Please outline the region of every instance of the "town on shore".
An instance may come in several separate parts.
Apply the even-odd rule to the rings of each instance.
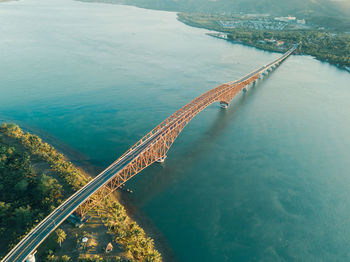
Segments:
[[[207,33],[211,36],[248,45],[265,50],[279,52],[284,52],[291,46],[296,43],[300,43],[298,53],[313,56],[319,60],[335,65],[350,72],[350,32],[330,30],[329,28],[321,27],[315,24],[308,24],[307,20],[290,15],[285,17],[274,17],[267,14],[254,15],[250,14],[228,15],[216,15],[185,13],[178,13],[178,20],[188,25],[196,27],[208,29],[217,33]]]

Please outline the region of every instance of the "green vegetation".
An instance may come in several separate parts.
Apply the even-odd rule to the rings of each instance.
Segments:
[[[3,124],[0,128],[0,256],[2,256],[32,228],[76,190],[83,186],[91,179],[82,171],[77,168],[60,153],[36,136],[22,131],[16,124]],[[104,200],[103,206],[97,206],[94,211],[102,220],[108,229],[108,234],[113,235],[113,239],[120,251],[118,261],[162,261],[161,256],[154,246],[153,240],[146,236],[145,232],[128,216],[124,208],[111,196]],[[64,230],[59,229],[47,240],[54,239],[55,244],[61,246],[68,237]],[[69,261],[73,260],[66,254],[57,256],[50,250],[45,253],[46,261]],[[78,260],[83,261],[104,261],[103,255],[78,255]],[[77,249],[80,253],[84,254],[84,250]],[[76,241],[80,242],[77,234]]]
[[[0,244],[0,251],[2,256],[7,250],[7,246],[11,243],[13,244],[19,241],[22,235],[28,231],[58,205],[62,202],[67,193],[52,172],[45,173],[40,171],[34,167],[34,163],[39,163],[39,161],[24,149],[22,145],[6,136],[5,135],[17,132],[20,134],[18,127],[13,125],[3,125],[0,130]]]
[[[304,54],[311,55],[322,61],[326,61],[341,67],[350,67],[350,34],[340,33],[337,34],[328,32],[312,30],[285,30],[281,31],[275,30],[256,30],[241,28],[224,28],[217,22],[220,20],[224,20],[225,18],[221,16],[215,16],[199,14],[179,14],[177,19],[189,25],[227,33],[228,40],[236,41],[259,48],[266,50],[281,52],[284,51],[294,43],[301,43],[299,49],[299,53]],[[275,42],[265,41],[266,39],[276,41],[284,41],[284,44],[280,46],[276,46]]]
[[[71,186],[73,190],[77,190],[89,181],[89,179],[85,173],[74,167],[74,165],[65,158],[64,155],[58,152],[51,146],[47,143],[45,143],[37,136],[29,133],[25,133],[16,125],[8,125],[4,124],[0,130],[2,132],[6,134],[11,137],[15,138],[20,141],[25,148],[28,149],[31,154],[45,161],[50,164],[51,169],[59,174],[62,178],[67,183]]]
[[[67,235],[66,234],[62,229],[58,229],[54,232],[56,233],[57,241],[57,242],[60,246],[60,247],[62,246],[62,242],[65,240]]]
[[[113,237],[115,242],[120,245],[123,250],[125,258],[132,261],[162,261],[161,255],[154,247],[154,242],[151,238],[147,237],[143,229],[128,217],[124,207],[117,202],[110,199],[106,199],[102,205],[96,207],[95,210],[103,220],[103,221],[109,232]]]
[[[326,16],[320,15],[321,16],[314,15],[306,16],[303,18],[307,19],[308,23],[324,28],[329,31],[350,33],[350,17],[349,19],[350,13],[349,15],[344,17],[337,15],[339,16]],[[349,5],[350,7],[350,2]]]

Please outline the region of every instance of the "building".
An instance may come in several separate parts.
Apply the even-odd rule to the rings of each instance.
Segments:
[[[277,17],[273,19],[276,21],[285,22],[287,23],[296,22],[296,17],[288,15],[290,16],[286,17]]]

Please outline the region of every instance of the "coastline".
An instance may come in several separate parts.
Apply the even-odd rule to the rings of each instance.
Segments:
[[[161,254],[164,261],[176,262],[173,250],[162,233],[158,230],[148,217],[140,210],[133,206],[128,197],[129,193],[117,189],[113,194],[118,201],[125,209],[129,217],[138,224],[145,231],[146,235],[154,240],[155,247]],[[43,141],[48,143],[54,147],[61,153],[79,169],[80,169],[89,176],[94,177],[98,175],[105,168],[91,164],[87,156],[48,133],[40,129],[25,125],[21,125],[22,130],[38,135]],[[0,124],[5,123],[3,120]]]
[[[45,142],[53,146],[56,150],[65,155],[67,159],[73,163],[76,167],[81,169],[89,175],[89,176],[94,177],[104,170],[104,168],[99,166],[94,165],[90,162],[88,157],[68,144],[62,141],[56,137],[45,131],[41,129],[26,125],[18,121],[14,121],[20,126],[23,131],[35,134],[41,138]],[[3,120],[0,124],[7,122]]]
[[[242,41],[237,41],[230,39],[227,36],[226,38],[222,37],[214,36],[215,33],[207,33],[207,35],[230,42],[235,44],[239,44],[256,48],[256,49],[264,51],[280,53],[283,53],[283,50],[275,49],[277,48],[272,48],[267,46],[265,47],[258,44],[253,43],[249,43]],[[185,18],[181,13],[177,13],[177,20],[185,25],[197,28],[205,29],[209,30],[218,34],[225,34],[228,36],[231,32],[223,30],[220,31],[215,28],[211,28],[210,26],[206,26],[201,24],[194,21],[191,21]],[[350,73],[350,66],[341,65],[339,64],[333,63],[325,59],[322,59],[314,55],[308,54],[301,52],[295,52],[299,55],[306,55],[310,56],[319,61],[323,63],[327,63],[330,65],[337,67],[338,69],[346,71]]]
[[[272,55],[277,55],[269,52],[260,52],[256,50],[255,48],[242,48],[243,45],[246,45],[242,42],[229,41],[234,43],[238,43],[239,45],[236,46],[222,41],[217,41],[216,40],[204,35],[207,30],[196,29],[196,28],[189,28],[185,25],[178,24],[179,27],[181,27],[181,29],[185,29],[188,30],[190,34],[193,35],[193,31],[197,32],[199,36],[195,35],[196,36],[194,40],[201,39],[198,41],[209,42],[208,47],[213,47],[214,50],[216,49],[221,51],[222,49],[227,49],[227,52],[223,53],[223,57],[225,60],[222,61],[221,63],[218,63],[219,65],[223,64],[223,67],[225,66],[232,71],[231,64],[234,69],[238,68],[240,71],[242,66],[246,66],[239,63],[235,63],[236,62],[228,63],[227,60],[233,57],[232,53],[230,53],[233,48],[235,52],[237,48],[237,50],[241,51],[242,50],[245,52],[236,52],[244,56],[246,51],[247,55],[252,52],[252,53],[258,53],[259,56],[259,52],[262,58],[261,59],[265,59],[264,57],[270,56],[271,53]],[[48,130],[49,132],[53,134],[58,134],[57,137],[61,138],[63,141],[72,141],[71,138],[67,139],[65,136],[66,132],[52,132],[50,131],[51,129],[47,129],[47,122],[50,123],[51,122],[56,124],[56,122],[61,123],[57,121],[55,118],[58,116],[56,114],[53,114],[53,118],[49,116],[49,114],[47,114],[47,116],[41,117],[37,112],[33,110],[37,110],[34,106],[29,106],[27,108],[25,108],[28,112],[27,114],[21,114],[20,116],[19,114],[15,114],[14,112],[24,110],[22,109],[24,106],[23,105],[24,103],[21,102],[20,99],[19,100],[19,106],[17,108],[10,104],[10,106],[8,107],[8,110],[6,106],[6,103],[4,104],[4,108],[6,111],[10,112],[10,110],[13,110],[14,117],[21,117],[24,121],[27,121],[29,125],[36,124],[45,130]],[[148,214],[148,217],[152,218],[152,221],[154,217],[157,217],[150,214],[149,208],[146,209],[144,208],[144,205],[141,206],[138,209],[137,208],[140,205],[135,200],[133,200],[135,198],[135,195],[133,195],[125,193],[122,191],[121,192],[116,192],[121,197],[119,198],[121,201],[125,200],[125,202],[122,202],[126,209],[127,209],[129,215],[133,217],[134,220],[137,215],[138,217],[137,219],[140,219],[138,221],[144,221],[142,217],[142,215]],[[98,166],[95,167],[97,169],[94,171],[91,169],[91,174],[94,174],[94,175],[103,169],[103,166],[106,166],[102,164],[99,165],[99,162],[95,162],[94,159],[90,159],[90,163],[88,158],[79,154],[79,152],[74,152],[73,148],[65,147],[65,145],[62,145],[63,149],[60,148],[61,152],[65,152],[65,154],[67,154],[67,157],[73,161],[76,164],[80,166],[85,166],[83,167],[85,169],[94,164],[97,163]],[[313,81],[314,79],[310,79],[310,81],[305,84],[305,87],[307,83],[309,85],[307,89],[305,88],[305,90],[307,92],[307,94],[310,94],[312,91],[315,91],[315,93],[311,95],[310,102],[312,97],[316,96],[316,99],[318,95],[322,95],[323,99],[324,97],[328,97],[320,92],[319,89],[322,89],[322,86],[319,87],[318,83],[321,83],[321,81],[318,82],[316,81]],[[296,65],[299,65],[299,60],[301,65],[303,65],[304,60],[308,60],[306,64],[311,66],[318,66],[318,62],[312,59],[310,57],[304,57],[308,59],[303,59],[303,57],[297,56],[294,60],[298,60]],[[253,94],[255,92],[255,101],[258,101],[256,97],[262,95],[262,98],[264,98],[264,91],[262,91],[262,89],[259,90],[252,90],[254,92],[245,94],[246,97],[248,95],[250,96],[249,99],[254,99]],[[67,108],[70,108],[70,104],[67,105],[66,103],[60,103],[60,98],[58,97],[58,104],[63,104],[53,108],[58,111],[58,113],[61,113],[59,111],[67,110]],[[77,116],[73,115],[66,119],[69,120],[66,122],[71,121],[73,124],[76,123],[82,123],[83,121],[87,121],[85,119],[78,119],[78,122],[76,118]],[[103,120],[107,119],[104,117],[104,115],[98,115],[98,117],[96,118],[97,126],[98,128],[103,128],[103,126],[100,123],[103,123]],[[191,162],[201,161],[202,159],[206,160],[206,158],[200,158],[196,155],[193,159],[190,157],[190,159],[188,161],[185,156],[185,164],[189,161],[193,161]],[[42,99],[43,102],[42,113],[45,113],[44,109],[45,109],[46,104],[45,103],[46,96],[42,95],[40,96],[40,99]],[[226,114],[226,118],[228,114],[228,112],[225,113],[220,111],[220,113],[213,112],[208,112],[208,114],[212,114],[215,115],[214,117],[217,118],[217,115],[222,116],[223,114]],[[118,144],[122,142],[121,140],[116,137],[113,137],[114,130],[110,130],[109,133],[110,137],[117,140]],[[53,137],[52,140],[57,140],[55,142],[51,142],[52,144],[55,144],[56,147],[61,147],[61,146],[57,146],[60,145],[62,141]],[[95,156],[95,153],[90,151],[90,147],[88,149],[81,149],[82,152],[86,152],[89,155]],[[85,112],[90,112],[95,109],[98,109],[97,107],[92,108],[92,110],[82,111],[77,113],[79,117],[86,113]],[[212,138],[211,132],[205,131],[203,137],[207,139],[209,137]],[[228,155],[227,152],[225,151],[226,147],[220,147],[223,148],[223,150],[219,150],[220,155],[222,153],[223,156],[225,154],[227,156]],[[75,148],[81,148],[73,139],[74,143],[69,142],[69,144],[73,145]],[[277,89],[270,89],[269,97],[275,94],[273,92],[276,92]],[[185,45],[189,45],[186,43],[188,41],[190,43],[191,40],[193,39],[191,38],[192,36],[190,36],[188,38],[185,38],[186,40],[184,44]],[[43,119],[44,121],[46,117],[48,119],[49,117],[52,118],[51,120],[46,122],[45,121],[39,123],[39,120]],[[105,153],[102,156],[107,157],[107,155],[111,155],[111,154],[106,154],[106,151],[109,151],[105,149],[109,148],[102,148],[102,152],[105,151]],[[204,230],[207,230],[211,228],[208,226],[208,223],[204,223]],[[135,121],[139,120],[137,118],[138,117],[137,112],[131,119],[134,119]],[[304,93],[303,92],[295,93],[292,92],[291,95],[298,95],[301,94],[301,97]],[[286,64],[287,67],[290,66],[289,68],[294,70],[296,68],[292,67],[294,65],[291,63],[292,65]],[[181,249],[178,250],[176,247],[176,254],[181,255]],[[7,85],[9,88],[13,88],[11,83],[8,84],[5,82],[5,86]],[[141,103],[140,104],[142,107],[148,106],[148,103]],[[257,127],[258,130],[263,130],[263,128],[257,125],[254,126],[254,128]],[[109,96],[102,96],[101,101],[104,101],[102,99],[109,98]],[[343,114],[337,115],[337,114],[331,114],[337,116],[338,118],[341,118]],[[12,3],[16,3],[16,2],[10,2],[6,4],[6,2],[4,5],[12,5]],[[254,66],[250,64],[250,61],[247,62],[247,67]],[[91,103],[86,103],[88,105],[92,107],[96,105]],[[311,109],[317,108],[317,106],[314,106],[312,104],[310,106]],[[328,69],[328,64],[324,63],[324,68]],[[297,85],[298,89],[299,87],[303,87],[303,83]],[[217,191],[217,186],[213,187],[215,189],[213,190],[215,195],[215,191]],[[289,89],[291,87],[288,85],[285,86],[285,89]],[[119,120],[118,116],[116,119],[118,124],[121,123]],[[172,205],[170,205],[178,208],[178,206],[174,205],[174,202],[171,203]],[[223,247],[223,245],[220,242],[218,242],[217,246],[220,246],[219,244],[221,244],[221,247]],[[227,138],[231,138],[228,136],[226,138],[225,136],[222,136],[224,139],[227,140]],[[138,110],[138,107],[132,108],[132,110]],[[156,198],[158,198],[158,195],[153,195],[151,194],[151,197],[155,196]],[[171,224],[169,222],[167,226],[168,230]],[[238,113],[237,110],[234,109],[230,110],[231,111],[236,111],[235,113]],[[236,123],[233,123],[233,127],[238,126]],[[142,214],[139,216],[135,213],[140,212]],[[280,85],[280,82],[276,81],[276,85]],[[272,108],[270,112],[277,112]],[[132,104],[130,103],[126,105],[129,105],[130,108],[132,107]],[[135,194],[139,195],[141,193],[136,191]],[[171,93],[168,90],[166,90],[166,94]],[[196,195],[194,193],[198,193],[193,191],[189,193],[193,193],[193,195]],[[209,51],[209,48],[204,48],[204,51],[207,50]],[[198,75],[203,79],[203,74]],[[77,131],[81,131],[80,127],[77,128]],[[231,199],[234,199],[234,197],[232,197],[232,195],[229,195]],[[328,84],[327,81],[324,81],[322,83]],[[69,129],[71,129],[71,127],[68,126],[67,128],[69,132]],[[122,135],[125,134],[124,129],[121,130],[123,131]],[[307,125],[307,124],[300,122],[302,125]],[[178,234],[180,234],[184,232],[178,231]],[[170,20],[174,21],[175,24],[177,21],[174,21],[174,19],[170,19]],[[329,68],[336,71],[336,68]],[[239,114],[238,117],[235,117],[235,122],[237,118],[239,119]],[[32,120],[36,120],[36,123],[33,123]],[[306,110],[301,110],[305,112],[310,112]],[[135,211],[131,205],[134,205],[134,209],[136,207]],[[140,223],[144,229],[144,224]],[[173,239],[171,243],[176,243]],[[176,168],[175,171],[171,170],[173,174],[174,172],[176,172]],[[90,93],[86,93],[87,96],[90,95]],[[234,70],[233,74],[236,73],[236,70]],[[161,107],[161,105],[156,104],[157,106]],[[186,185],[180,186],[185,188]],[[96,77],[100,77],[97,73]],[[221,77],[218,77],[219,81],[221,79]],[[177,93],[179,93],[179,91],[173,91]],[[276,96],[272,98],[278,98],[278,96]],[[174,103],[178,101],[174,99]],[[166,40],[166,37],[161,38]],[[211,59],[208,59],[209,64]],[[284,87],[282,82],[281,87]],[[65,85],[62,85],[62,88],[64,88]],[[168,238],[170,242],[171,239],[170,237]],[[157,245],[159,242],[156,242],[157,247],[159,246]],[[315,73],[315,70],[312,71],[311,72]],[[334,106],[335,108],[339,108],[337,106]],[[44,135],[41,135],[42,137],[46,137]],[[201,188],[199,186],[194,188]],[[156,226],[158,223],[154,222]],[[187,69],[185,66],[182,68]],[[19,99],[21,94],[18,95]],[[177,194],[179,192],[181,193],[181,191],[176,192]],[[206,53],[205,52],[203,56],[205,56]],[[183,57],[180,57],[180,59],[183,59]],[[107,77],[102,75],[101,77]],[[6,92],[4,96],[6,98]],[[276,101],[280,101],[278,99],[276,99]],[[252,106],[252,104],[249,104],[249,106]],[[243,110],[243,107],[239,109]],[[12,111],[9,115],[12,115]],[[207,124],[207,122],[204,122],[204,124]],[[198,171],[201,171],[198,167]],[[228,205],[228,209],[230,207],[230,205]],[[317,76],[317,71],[316,74],[313,74]],[[211,76],[208,77],[210,80]],[[261,93],[257,94],[258,91]],[[315,94],[316,91],[319,93]],[[211,122],[214,120],[210,119]],[[252,130],[248,129],[249,132]],[[218,142],[218,145],[220,141],[215,141]],[[191,188],[188,187],[186,190]],[[212,211],[209,209],[208,212]],[[216,239],[214,239],[215,241],[212,242],[216,242]],[[228,54],[228,56],[225,56],[226,54]],[[206,63],[203,63],[204,65],[206,65]],[[279,74],[279,72],[276,72],[277,74]],[[341,72],[336,72],[340,74]],[[283,75],[281,74],[281,79]],[[339,103],[339,106],[341,105],[341,103]],[[49,109],[51,109],[51,107],[48,107]],[[336,113],[336,111],[331,113]],[[79,113],[84,113],[79,115]],[[221,128],[216,128],[216,130]],[[39,134],[39,132],[34,132]],[[89,138],[93,136],[90,136],[89,134]],[[121,137],[122,139],[124,139],[124,137]],[[187,156],[192,156],[188,154]],[[130,204],[130,206],[128,206],[128,203]],[[182,210],[180,205],[180,210]],[[176,238],[181,240],[181,238]],[[213,73],[214,77],[216,76]],[[280,127],[278,127],[278,123],[277,126],[279,129]],[[255,63],[254,60],[252,62]],[[329,76],[327,74],[324,75]],[[281,98],[281,96],[279,96],[279,98]],[[250,100],[245,102],[249,102]],[[150,104],[155,105],[153,103]],[[107,110],[111,108],[109,107]],[[261,108],[266,109],[264,107]],[[314,119],[319,120],[317,118]],[[238,121],[238,123],[242,123]],[[325,130],[327,130],[327,126]],[[49,136],[49,134],[45,134]],[[95,148],[95,147],[91,147],[91,148]],[[147,180],[147,178],[143,180]],[[132,200],[128,202],[128,200]],[[176,226],[174,228],[176,230]],[[212,84],[210,83],[207,85]],[[259,98],[261,101],[262,99]],[[195,212],[192,213],[196,214]],[[289,71],[287,72],[289,74]],[[293,71],[290,72],[293,73]],[[331,80],[331,78],[328,79]],[[334,80],[332,80],[333,83]],[[180,83],[183,83],[179,81]],[[120,91],[123,92],[123,90]],[[85,92],[82,93],[85,94]],[[6,100],[3,100],[7,102]],[[260,112],[257,110],[257,112]],[[32,111],[34,111],[33,114]],[[249,117],[249,114],[247,115]],[[207,119],[204,119],[206,121]],[[192,136],[190,136],[190,139]],[[304,138],[304,136],[301,137]],[[125,145],[126,143],[123,143]],[[205,152],[205,150],[202,151]],[[241,156],[237,154],[238,156]],[[143,175],[143,173],[140,174]],[[178,177],[181,178],[181,176]],[[136,178],[139,179],[139,177]],[[149,193],[146,191],[146,193]],[[228,216],[227,217],[232,218]],[[163,232],[166,232],[163,230]],[[184,237],[184,239],[187,239]],[[189,85],[190,88],[191,86]],[[117,89],[119,91],[119,89]],[[270,110],[270,108],[268,108]],[[209,134],[209,136],[207,134]],[[265,143],[265,141],[263,141]],[[147,221],[145,223],[147,223]]]
[[[218,33],[224,33],[229,34],[230,32],[226,30],[219,30],[215,28],[209,27],[211,26],[206,26],[191,20],[191,21],[183,17],[183,10],[177,10],[162,8],[154,8],[146,6],[140,5],[134,3],[116,2],[109,0],[98,1],[94,0],[75,0],[84,3],[101,3],[117,5],[122,5],[131,6],[143,9],[159,11],[170,12],[176,13],[178,21],[188,26],[205,29],[217,32]],[[305,55],[310,56],[319,61],[334,66],[340,70],[344,70],[350,74],[350,65],[338,63],[329,58],[325,59],[316,55],[306,53],[299,51],[298,55]],[[256,49],[270,52],[283,53],[283,50],[279,50],[274,48],[261,46],[262,45],[252,43],[248,43],[241,41],[235,41],[228,39],[223,39],[233,43],[234,43],[252,47],[256,48]]]
[[[217,35],[214,34],[216,33],[206,33],[206,35],[219,39],[227,41],[234,44],[239,44],[245,46],[252,47],[258,49],[262,51],[271,52],[280,53],[282,54],[286,51],[284,50],[273,50],[265,49],[261,47],[253,45],[254,44],[244,43],[246,42],[232,40],[224,37],[221,37]],[[214,31],[220,33],[222,32]]]
[[[162,254],[163,261],[176,262],[173,250],[162,233],[158,230],[148,217],[140,210],[133,206],[131,201],[129,200],[128,196],[130,193],[117,189],[113,194],[121,205],[124,207],[129,217],[137,223],[145,231],[147,236],[152,238],[155,244],[155,248]],[[63,154],[79,168],[80,168],[89,175],[94,174],[92,177],[94,177],[104,170],[104,168],[96,166],[90,163],[85,155],[73,148],[66,144],[62,142],[58,139],[51,136],[49,140],[54,147],[59,148],[59,151]],[[40,135],[44,140],[48,141],[45,136]],[[72,156],[74,160],[71,159]]]
[[[155,247],[162,255],[163,260],[169,262],[176,262],[178,261],[175,256],[174,251],[163,234],[156,227],[145,213],[135,207],[132,203],[129,198],[130,193],[124,192],[118,189],[114,194],[120,204],[124,206],[129,217],[130,217],[140,225],[140,227],[144,229],[147,235],[153,239],[155,244]]]

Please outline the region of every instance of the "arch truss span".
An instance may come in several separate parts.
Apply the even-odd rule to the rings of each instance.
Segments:
[[[223,108],[227,108],[230,103],[235,96],[249,85],[255,83],[265,75],[276,68],[296,50],[297,46],[293,46],[289,51],[274,61],[250,73],[238,80],[226,83],[208,91],[193,100],[178,110],[158,125],[141,139],[118,159],[115,163],[121,161],[130,155],[134,156],[132,160],[118,173],[113,177],[93,196],[77,208],[77,213],[82,216],[94,206],[100,203],[101,199],[108,195],[121,186],[127,181],[147,167],[160,159],[165,159],[167,153],[173,143],[184,128],[196,115],[214,102],[220,102]],[[143,148],[141,152],[137,153],[139,148]],[[152,141],[151,144],[147,142]]]
[[[83,217],[86,212],[96,205],[104,198],[110,194],[138,173],[156,161],[163,160],[171,146],[184,128],[196,115],[214,102],[219,102],[228,106],[232,99],[241,91],[249,85],[261,78],[271,70],[279,65],[293,53],[297,49],[298,45],[294,45],[290,50],[274,61],[250,73],[238,80],[226,83],[206,92],[193,100],[178,110],[162,122],[147,134],[119,158],[82,188],[76,192],[45,218],[16,245],[5,257],[2,261],[7,262],[12,262],[23,261],[30,255],[34,253],[36,249],[47,237],[52,232],[70,215],[75,211]]]

